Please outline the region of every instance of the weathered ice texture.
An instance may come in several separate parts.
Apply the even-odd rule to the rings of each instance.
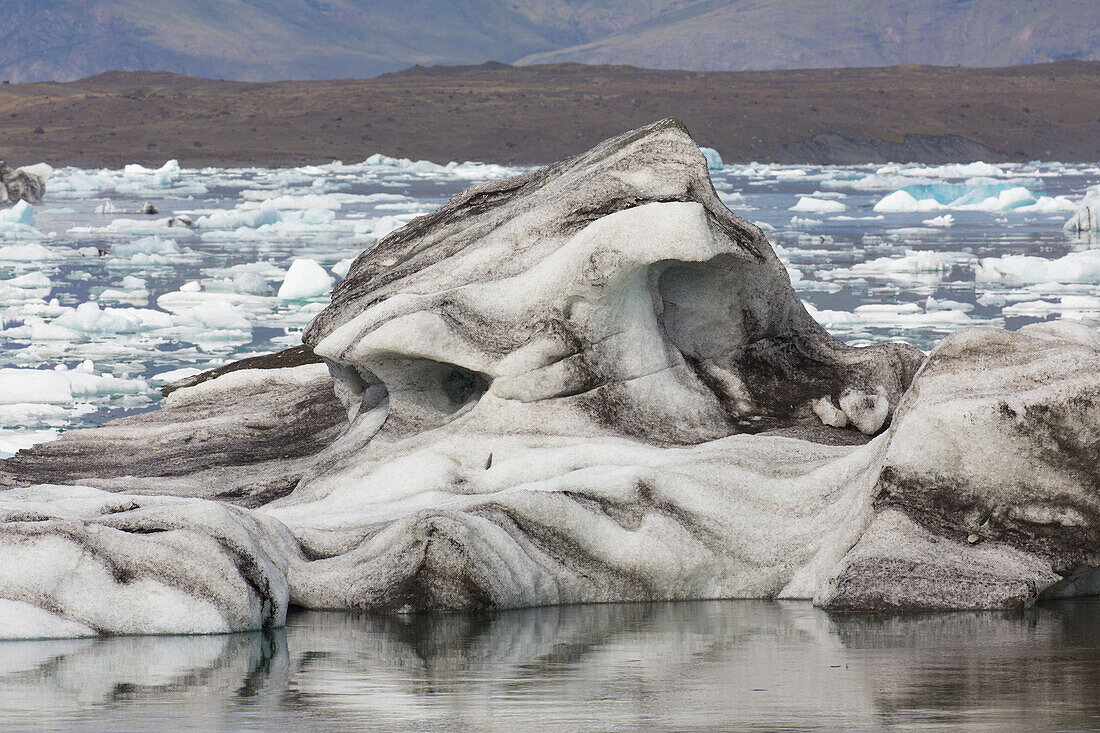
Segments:
[[[845,560],[833,587],[817,599],[827,607],[871,609],[1018,607],[1033,602],[1040,591],[1062,576],[1074,576],[1078,592],[1097,592],[1096,582],[1087,580],[1091,569],[1100,568],[1100,333],[1070,321],[1026,326],[1016,333],[990,328],[965,329],[946,338],[930,355],[896,413],[875,491],[874,506],[884,512]],[[1052,593],[1066,595],[1071,583],[1064,583]],[[909,519],[883,519],[900,513]]]
[[[1100,186],[1092,186],[1082,199],[1076,212],[1065,224],[1063,228],[1066,233],[1089,242],[1093,241],[1100,231]]]
[[[169,387],[163,410],[72,433],[0,464],[1,506],[0,539],[0,613],[24,619],[20,635],[185,629],[181,618],[202,612],[193,629],[248,628],[278,623],[287,605],[408,612],[589,602],[716,598],[804,598],[838,610],[1022,608],[1041,596],[1091,593],[1100,586],[1100,497],[1096,458],[1100,444],[1100,334],[1062,322],[1022,330],[970,329],[945,340],[928,359],[907,345],[847,348],[809,317],[761,230],[723,208],[710,183],[705,158],[680,124],[670,119],[611,139],[578,157],[508,180],[475,186],[361,254],[305,336],[306,347],[232,364]],[[123,569],[149,565],[179,599],[178,612],[152,618],[105,616],[96,610],[146,593]],[[56,560],[94,546],[90,580]]]
[[[16,203],[21,200],[31,203],[41,202],[45,193],[46,182],[52,170],[48,165],[42,164],[13,169],[0,159],[0,203]]]
[[[859,515],[863,465],[818,472],[821,462],[852,452],[776,438],[717,442],[730,435],[810,426],[827,436],[810,405],[816,397],[881,393],[883,408],[896,403],[923,356],[899,344],[860,350],[841,345],[809,317],[791,288],[784,268],[757,227],[725,210],[710,184],[704,157],[678,122],[666,121],[608,141],[581,156],[513,179],[472,187],[434,214],[418,219],[359,258],[305,338],[329,364],[353,427],[318,460],[327,470],[303,479],[294,493],[266,510],[290,525],[314,561],[299,586],[305,605],[417,610],[592,601],[812,594],[811,567],[833,563],[852,525],[838,517]]]
[[[216,502],[165,497],[133,497],[73,486],[39,486],[0,492],[0,637],[43,637],[130,633],[212,633],[275,627],[283,625],[287,606],[286,559],[294,542],[284,528],[270,518]]]
[[[336,439],[346,426],[346,416],[334,396],[327,370],[319,363],[289,366],[312,356],[298,349],[257,359],[247,360],[216,371],[217,380],[204,373],[185,381],[191,388],[165,387],[169,393],[162,409],[116,420],[96,429],[67,432],[62,439],[25,450],[0,465],[0,486],[42,483],[74,483],[115,491],[209,498],[249,507],[262,505],[290,492],[310,464],[313,456]]]
[[[386,384],[392,413],[402,416],[401,430],[423,431],[423,415],[409,423],[404,412],[429,408],[418,389],[432,382],[444,393],[447,379],[468,380],[470,394],[485,392],[504,406],[569,414],[568,432],[621,435],[657,444],[684,444],[815,420],[810,405],[813,398],[853,390],[884,394],[893,406],[923,358],[917,350],[896,343],[859,350],[842,345],[809,317],[790,285],[787,273],[758,228],[725,209],[709,181],[705,159],[679,122],[668,120],[607,141],[581,156],[517,177],[472,187],[431,215],[419,218],[359,257],[334,292],[332,305],[316,318],[304,339],[331,364],[350,411],[366,370]],[[448,406],[445,394],[430,408],[440,420],[466,400]],[[410,406],[404,405],[405,384],[417,387]]]
[[[892,509],[879,513],[859,541],[843,560],[837,573],[824,586],[814,601],[835,611],[890,611],[1012,609],[1023,608],[1033,603],[1041,590],[1060,579],[1042,559],[999,543],[968,544],[966,540],[958,540],[929,533],[900,512]]]

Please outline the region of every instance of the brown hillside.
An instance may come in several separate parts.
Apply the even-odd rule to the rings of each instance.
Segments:
[[[490,63],[482,66],[417,68],[372,79],[259,83],[213,81],[161,73],[107,73],[76,82],[0,85],[0,157],[16,164],[45,160],[54,164],[113,165],[178,158],[183,165],[285,165],[339,159],[355,162],[375,152],[418,159],[544,163],[583,150],[613,133],[672,115],[684,120],[700,143],[717,148],[727,161],[838,163],[863,161],[1100,160],[1100,61],[1060,63],[996,69],[925,67],[747,72],[686,72],[569,64],[521,67]]]

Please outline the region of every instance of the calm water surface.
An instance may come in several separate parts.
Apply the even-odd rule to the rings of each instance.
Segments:
[[[385,618],[330,612],[293,612],[280,632],[197,637],[136,637],[0,643],[0,730],[132,731],[188,729],[217,731],[378,730],[415,731],[522,730],[596,731],[613,730],[1100,730],[1100,600],[1047,605],[1024,614],[964,613],[885,617],[828,615],[803,602],[712,601],[708,602],[579,606],[438,617]]]

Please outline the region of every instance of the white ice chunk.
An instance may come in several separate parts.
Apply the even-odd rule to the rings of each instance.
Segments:
[[[803,196],[799,200],[794,206],[790,207],[790,211],[821,214],[834,213],[845,211],[847,209],[846,205],[839,201]]]
[[[95,209],[96,214],[106,215],[123,213],[123,209],[110,200],[107,200]]]
[[[278,291],[277,296],[280,300],[301,300],[319,296],[325,293],[333,286],[335,279],[318,263],[314,260],[308,259],[296,259],[291,265],[283,282]]]
[[[926,311],[946,310],[950,310],[966,312],[972,311],[974,307],[972,304],[944,299],[936,299],[929,295],[924,306]]]
[[[260,273],[256,272],[242,271],[234,274],[233,278],[234,290],[239,293],[254,294],[266,294],[269,290],[268,281]]]
[[[109,255],[114,259],[126,259],[130,265],[141,266],[167,264],[195,258],[193,253],[189,249],[179,247],[177,240],[153,235],[140,238],[127,242],[122,242],[111,245]]]
[[[347,258],[340,261],[331,268],[334,275],[342,278],[346,277],[355,258],[351,257],[352,258]]]
[[[1026,255],[1010,255],[982,258],[975,268],[975,279],[979,282],[1039,283],[1052,282],[1100,283],[1100,250],[1087,250],[1078,252],[1072,252],[1060,258],[1050,259]]]
[[[246,315],[231,303],[223,299],[209,301],[181,313],[176,319],[178,323],[216,331],[251,331],[251,324]]]
[[[1080,295],[1066,295],[1061,297],[1055,302],[1044,300],[1035,300],[1019,302],[1005,307],[1002,312],[1006,316],[1015,316],[1041,318],[1056,314],[1063,318],[1072,319],[1093,319],[1100,315],[1100,298],[1094,296]]]
[[[48,429],[22,430],[0,430],[0,459],[10,457],[21,450],[29,448],[40,443],[48,442],[57,439],[61,433],[53,427]]]
[[[877,173],[897,173],[901,175],[915,177],[951,178],[992,177],[1002,177],[1006,175],[1005,169],[980,161],[966,164],[952,164],[936,166],[921,166],[911,167],[889,166],[880,168]]]
[[[52,176],[54,171],[53,167],[48,164],[43,162],[37,164],[21,166],[18,170],[22,171],[39,178],[44,182],[49,180]]]
[[[7,280],[0,281],[0,303],[10,304],[45,298],[51,292],[52,284],[48,276],[41,272],[33,272]]]
[[[902,213],[934,211],[944,208],[943,204],[934,199],[917,199],[906,190],[899,190],[888,195],[875,204],[874,211],[879,212],[898,212]]]
[[[178,381],[201,373],[203,370],[192,367],[183,367],[180,368],[158,373],[149,378],[151,382],[160,384]]]
[[[941,254],[933,251],[910,251],[903,257],[884,257],[857,263],[849,268],[837,268],[819,271],[817,275],[824,279],[833,279],[874,276],[907,279],[923,276],[938,279],[950,270],[950,265]]]
[[[842,395],[839,401],[841,409],[855,427],[865,434],[873,435],[879,431],[889,414],[889,401],[885,390],[880,386],[874,395],[854,390],[849,391]]]
[[[79,304],[75,309],[65,312],[51,324],[86,334],[106,335],[111,334],[130,334],[150,330],[171,328],[174,324],[170,314],[155,310],[138,308],[101,308],[95,301]]]
[[[34,214],[34,207],[25,200],[20,200],[12,207],[0,210],[0,238],[9,239],[15,239],[27,237],[42,237],[42,233],[35,229]]]
[[[824,424],[833,427],[842,428],[848,425],[848,418],[845,412],[835,406],[829,396],[824,396],[813,401],[812,406],[814,412]]]
[[[99,394],[142,394],[149,390],[143,379],[122,379],[109,374],[99,375],[78,369],[60,371],[56,370],[5,368],[0,370],[0,384],[3,388],[0,392],[0,404],[40,403],[49,404],[71,404],[76,397],[87,397]]]

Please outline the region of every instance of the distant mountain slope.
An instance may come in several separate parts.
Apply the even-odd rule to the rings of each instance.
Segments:
[[[0,0],[0,78],[13,81],[72,80],[108,70],[164,70],[202,77],[244,80],[363,78],[420,64],[480,63],[489,59],[510,61],[527,54],[588,42],[666,13],[700,4],[699,0]]]
[[[712,0],[582,45],[529,55],[515,63],[524,64],[571,62],[701,70],[864,67],[916,64],[953,66],[994,67],[1075,59],[1100,60],[1100,0]]]
[[[897,64],[1001,66],[1066,59],[1100,59],[1100,0],[0,0],[0,78],[13,81],[72,80],[108,70],[164,70],[207,78],[245,80],[364,78],[421,64],[477,64],[490,59],[525,64],[571,61],[593,64],[628,64],[642,67],[717,70],[887,66]]]

